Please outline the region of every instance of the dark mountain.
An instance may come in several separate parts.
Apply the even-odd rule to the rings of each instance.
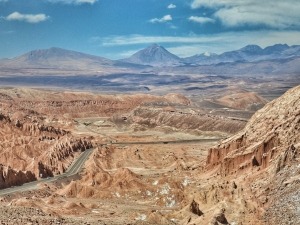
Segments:
[[[156,66],[168,66],[179,65],[180,59],[179,57],[173,54],[168,51],[163,47],[156,44],[154,44],[144,49],[137,52],[130,57],[122,60],[121,61],[137,64],[147,65]]]
[[[277,44],[275,45],[266,47],[263,51],[264,54],[267,55],[276,54],[280,54],[286,50],[288,50],[290,47],[286,44]],[[293,48],[292,46],[291,48]]]
[[[257,54],[261,52],[263,50],[260,46],[256,45],[248,45],[244,47],[239,50],[241,52],[247,53],[250,54]]]

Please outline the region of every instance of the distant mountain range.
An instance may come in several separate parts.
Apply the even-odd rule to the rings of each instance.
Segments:
[[[290,46],[283,44],[278,44],[264,48],[264,49],[256,45],[249,45],[235,51],[231,51],[220,54],[209,53],[205,53],[185,58],[181,58],[171,53],[161,46],[154,44],[146,48],[137,52],[127,59],[117,60],[112,60],[101,57],[63,49],[59,48],[52,48],[32,51],[14,58],[0,60],[0,75],[11,75],[16,74],[20,75],[35,74],[101,74],[128,73],[147,73],[155,71],[163,71],[165,66],[169,68],[165,71],[176,71],[180,73],[188,72],[193,73],[198,71],[202,73],[211,74],[280,74],[284,73],[297,74],[300,72],[300,45]]]
[[[190,57],[182,59],[185,63],[191,64],[204,65],[208,65],[221,63],[234,62],[254,62],[270,60],[279,59],[285,59],[297,56],[300,56],[300,45],[290,46],[283,44],[275,44],[277,45],[270,46],[263,49],[257,45],[248,45],[238,50],[226,52],[219,55],[215,54],[205,54],[197,55]]]
[[[128,58],[121,61],[128,62],[138,64],[156,66],[171,66],[194,65],[210,65],[222,63],[243,62],[255,62],[268,60],[281,59],[285,59],[297,56],[300,56],[300,45],[293,46],[289,46],[285,44],[278,44],[264,48],[264,49],[257,45],[248,45],[238,50],[233,51],[225,52],[219,55],[214,53],[204,53],[185,58],[181,58],[167,51],[164,47],[154,44],[144,49],[139,51]]]

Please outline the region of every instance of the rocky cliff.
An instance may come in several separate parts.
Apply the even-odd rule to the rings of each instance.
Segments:
[[[299,123],[300,119],[300,86],[290,90],[281,97],[269,103],[255,114],[248,123],[243,131],[225,141],[218,146],[209,150],[209,154],[207,160],[207,166],[211,168],[220,164],[221,166],[221,172],[224,176],[244,170],[256,167],[266,168],[271,165],[276,165],[286,153],[296,148],[300,142],[300,127]]]
[[[0,164],[0,189],[9,187],[14,186],[21,185],[24,183],[36,180],[36,178],[34,174],[32,172],[28,171],[22,172],[24,171],[18,171],[14,170],[11,168]]]
[[[261,224],[300,224],[299,213],[299,190],[300,186],[299,182],[300,142],[300,85],[286,92],[286,93],[279,98],[269,103],[255,114],[248,123],[244,130],[209,150],[206,163],[208,173],[214,174],[217,177],[211,180],[215,183],[225,180],[234,180],[239,183],[233,187],[241,187],[239,197],[244,204],[237,212],[245,212],[244,208],[250,212],[257,212],[257,218]],[[226,193],[225,189],[223,184],[218,190],[219,192]],[[251,218],[247,224],[254,222]],[[253,205],[257,209],[253,211]],[[249,211],[251,203],[252,210]]]
[[[23,183],[37,179],[40,177],[54,176],[52,175],[63,173],[73,161],[76,156],[86,149],[92,147],[91,142],[84,138],[75,138],[70,132],[63,129],[44,124],[40,115],[34,116],[34,114],[26,114],[26,110],[19,109],[12,114],[8,112],[10,110],[2,107],[0,115],[0,152],[1,156],[0,161],[2,165],[1,170],[2,177],[0,181],[0,188],[23,184]]]

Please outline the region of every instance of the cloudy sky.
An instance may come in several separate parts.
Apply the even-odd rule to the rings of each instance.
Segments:
[[[116,59],[127,57],[131,54],[156,42],[175,54],[184,57],[205,52],[221,53],[225,51],[238,49],[248,44],[257,44],[263,47],[279,43],[286,43],[290,45],[300,44],[300,0],[184,0],[0,0],[0,58],[10,58],[34,49],[42,49],[52,47],[58,47]]]

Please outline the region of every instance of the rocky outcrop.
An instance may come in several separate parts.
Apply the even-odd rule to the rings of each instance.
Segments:
[[[130,170],[126,168],[119,168],[114,172],[109,172],[104,170],[102,166],[105,159],[98,156],[102,154],[101,148],[93,153],[89,160],[87,160],[84,172],[82,174],[81,180],[72,182],[62,189],[58,191],[58,194],[66,195],[70,197],[83,197],[87,198],[94,197],[115,197],[111,194],[117,193],[118,196],[127,192],[135,192],[140,191],[145,189],[145,185],[143,184],[142,177],[134,173]]]
[[[224,224],[229,224],[225,216],[225,209],[218,209],[215,213],[212,219],[211,224],[215,225]]]
[[[15,112],[12,114],[6,111],[12,108],[2,108],[3,113],[0,114],[0,163],[9,166],[3,170],[2,185],[0,185],[3,188],[16,185],[20,185],[29,181],[42,177],[44,178],[65,172],[68,167],[73,161],[76,156],[87,149],[93,147],[90,141],[84,138],[74,138],[71,133],[61,128],[57,128],[53,126],[44,124],[41,114],[28,114],[21,109],[15,108]]]
[[[201,210],[200,211],[199,205],[194,199],[190,205],[190,212],[191,212],[196,215],[201,216],[204,214]]]
[[[209,169],[220,164],[221,166],[221,172],[224,176],[241,171],[241,170],[250,169],[254,167],[266,168],[270,166],[270,164],[275,164],[276,160],[280,160],[280,164],[279,168],[283,166],[282,163],[285,160],[286,156],[281,157],[280,155],[285,155],[288,153],[284,153],[289,149],[293,149],[293,146],[300,142],[300,87],[299,86],[290,90],[281,97],[269,103],[255,114],[248,123],[243,131],[210,150],[207,159],[207,165]]]
[[[56,135],[63,136],[69,133],[69,132],[62,129],[56,128],[55,128],[52,126],[46,126],[43,124],[28,122],[23,123],[23,125],[18,119],[15,123],[15,125],[19,128],[21,128],[24,132],[28,133],[33,136],[35,136],[39,135],[43,133],[48,133]]]
[[[57,141],[57,143],[52,146],[38,158],[38,162],[35,166],[34,172],[41,177],[46,177],[64,173],[73,161],[76,156],[87,149],[92,148],[92,145],[90,141],[83,139],[77,139],[66,137],[61,140]]]
[[[21,185],[27,182],[28,182],[36,180],[35,176],[32,172],[28,171],[17,171],[7,166],[0,164],[0,189],[1,189],[13,186]]]

